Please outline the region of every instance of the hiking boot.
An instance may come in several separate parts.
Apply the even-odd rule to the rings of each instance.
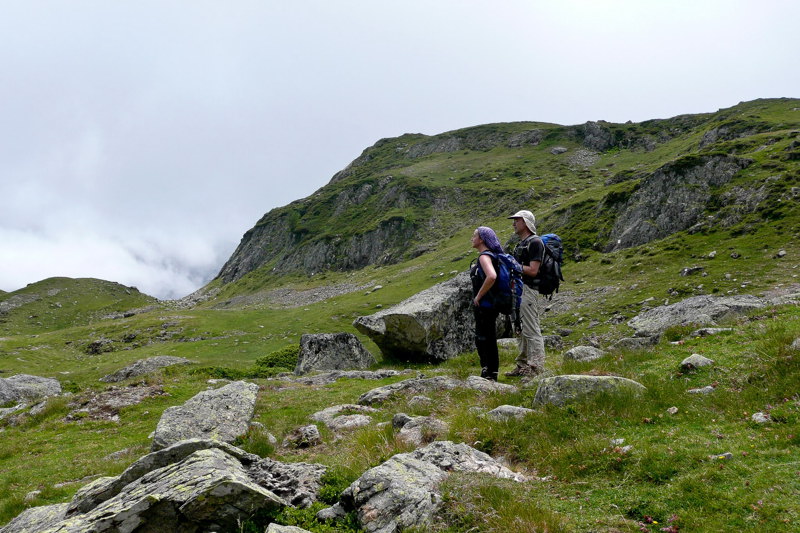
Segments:
[[[520,366],[522,365],[517,365],[515,369],[509,372],[505,372],[505,376],[510,377],[518,377],[522,376],[529,375],[530,371],[528,367]]]

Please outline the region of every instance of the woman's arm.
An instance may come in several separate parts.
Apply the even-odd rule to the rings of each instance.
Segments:
[[[479,263],[485,275],[484,281],[473,301],[475,306],[479,306],[479,303],[482,297],[489,291],[496,281],[497,275],[490,256],[485,254],[479,257]]]

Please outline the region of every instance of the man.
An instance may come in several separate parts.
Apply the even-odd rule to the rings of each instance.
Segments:
[[[522,330],[519,339],[519,347],[520,353],[516,360],[516,368],[504,375],[509,376],[535,375],[544,372],[545,355],[544,342],[540,326],[540,319],[543,307],[537,288],[537,276],[545,253],[543,240],[536,234],[535,219],[533,213],[527,210],[522,210],[507,218],[513,219],[513,227],[521,242],[516,247],[514,255],[523,268],[523,279],[524,285],[520,312]]]

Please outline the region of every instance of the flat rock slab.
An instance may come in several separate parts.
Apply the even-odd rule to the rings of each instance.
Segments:
[[[544,379],[540,382],[534,400],[534,405],[551,404],[559,406],[569,403],[584,400],[599,394],[636,394],[644,392],[646,388],[642,385],[632,380],[626,378],[611,376],[563,375]]]
[[[488,392],[513,392],[518,389],[511,385],[499,383],[476,376],[470,376],[466,381],[444,376],[439,376],[431,378],[415,378],[370,390],[359,397],[358,403],[362,405],[370,405],[382,402],[399,393],[407,393],[420,394],[434,391],[451,390],[458,388],[466,388]]]
[[[369,316],[358,317],[353,324],[360,332],[366,334],[376,343],[387,358],[404,361],[427,362],[443,361],[474,348],[474,320],[471,308],[471,284],[467,273],[463,272],[451,279],[424,290],[396,305]]]
[[[337,431],[351,429],[368,425],[372,422],[370,415],[379,412],[379,410],[368,406],[355,404],[344,404],[342,405],[333,406],[312,414],[310,418],[315,421],[324,423],[328,428]]]
[[[114,383],[152,373],[162,368],[175,365],[179,365],[192,364],[192,361],[184,358],[171,356],[156,356],[149,358],[140,360],[133,363],[118,371],[100,378],[102,382]]]
[[[159,450],[182,440],[196,438],[219,440],[225,442],[229,442],[246,433],[254,414],[258,388],[256,384],[237,381],[218,389],[202,391],[181,406],[171,407],[164,411],[154,434],[152,450]]]
[[[298,375],[306,374],[313,371],[326,370],[344,370],[365,369],[377,363],[374,356],[366,349],[355,335],[348,333],[343,333],[327,334],[305,334],[301,336],[299,357],[294,373]]]
[[[34,402],[52,396],[61,395],[62,389],[59,381],[55,379],[29,375],[25,374],[18,374],[7,378],[0,378],[0,405],[7,404],[25,402]]]
[[[699,354],[691,354],[690,356],[684,359],[681,363],[681,369],[685,371],[690,371],[699,368],[710,366],[714,365],[714,360],[708,358]]]
[[[285,376],[280,379],[308,385],[324,385],[336,382],[340,379],[354,379],[379,380],[413,372],[409,370],[400,371],[387,369],[372,371],[358,370],[342,371],[340,370],[322,373],[310,376],[294,377]]]
[[[671,305],[658,307],[647,311],[631,319],[628,323],[636,332],[636,337],[650,337],[659,335],[672,326],[698,325],[703,326],[716,326],[718,321],[766,307],[767,302],[754,296],[744,295],[717,297],[704,295],[689,298]]]
[[[508,405],[501,405],[485,414],[485,416],[494,420],[501,421],[508,420],[512,418],[517,419],[521,419],[529,414],[537,412],[535,410],[518,406]]]

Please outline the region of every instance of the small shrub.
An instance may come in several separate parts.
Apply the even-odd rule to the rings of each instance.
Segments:
[[[269,373],[277,369],[281,371],[291,371],[296,367],[299,355],[299,345],[288,345],[288,346],[256,359],[255,364],[255,371]]]

